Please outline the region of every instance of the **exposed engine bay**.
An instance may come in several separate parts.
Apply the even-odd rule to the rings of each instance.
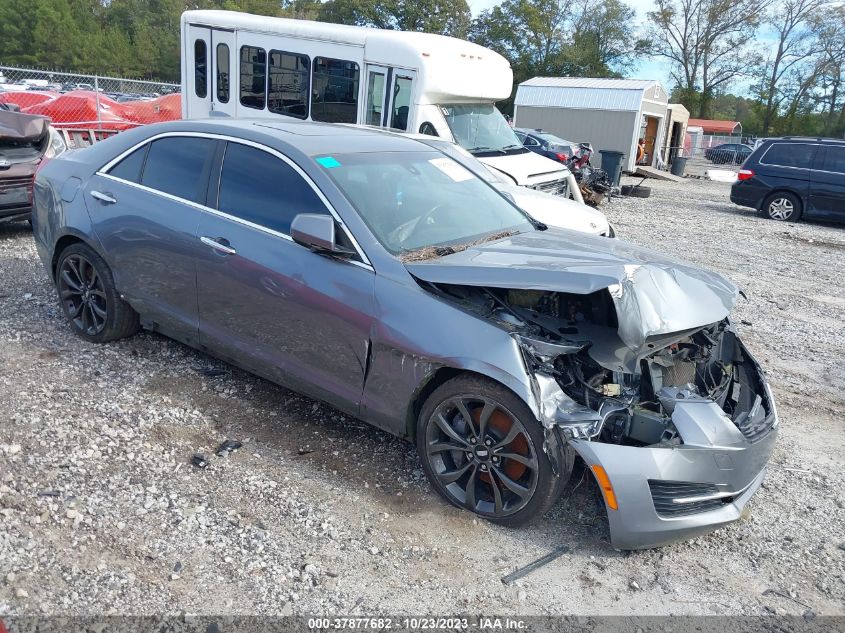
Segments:
[[[584,295],[541,290],[487,288],[427,283],[428,289],[495,323],[510,332],[520,345],[541,411],[540,420],[547,428],[560,427],[567,439],[583,439],[630,446],[675,446],[684,442],[671,418],[677,402],[713,402],[725,413],[749,441],[766,431],[771,410],[757,365],[744,352],[727,319],[688,331],[649,337],[638,350],[624,344],[618,333],[617,308],[608,288]]]

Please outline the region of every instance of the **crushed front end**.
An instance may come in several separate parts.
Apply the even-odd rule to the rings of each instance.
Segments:
[[[644,293],[641,279],[639,296],[633,296],[633,286],[609,287],[586,294],[441,285],[436,289],[508,329],[522,352],[539,420],[556,438],[572,447],[590,468],[604,494],[613,545],[621,549],[649,548],[707,532],[739,518],[743,507],[761,483],[776,439],[778,420],[774,401],[761,369],[734,332],[726,318],[735,288],[726,287],[717,306],[684,306],[671,312],[653,299],[666,292]],[[703,326],[692,325],[698,317],[720,319]]]

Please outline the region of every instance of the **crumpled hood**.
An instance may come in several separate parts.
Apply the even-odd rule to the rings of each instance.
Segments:
[[[548,231],[531,231],[500,240],[473,246],[463,251],[428,261],[405,263],[409,272],[419,279],[434,283],[517,289],[527,289],[586,294],[607,288],[614,302],[618,318],[620,339],[632,350],[640,350],[649,337],[699,328],[724,319],[735,305],[738,289],[719,274],[674,261],[656,253],[619,240],[611,240],[551,227]]]
[[[4,110],[0,110],[0,139],[8,139],[24,141],[35,141],[43,137],[47,132],[49,122],[49,118],[41,116],[25,114],[18,112]]]

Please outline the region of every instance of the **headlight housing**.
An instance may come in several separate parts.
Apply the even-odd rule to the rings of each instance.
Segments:
[[[68,149],[66,144],[61,134],[56,129],[51,126],[49,129],[49,133],[50,137],[48,146],[43,156],[48,159],[52,159],[57,157],[63,153]]]

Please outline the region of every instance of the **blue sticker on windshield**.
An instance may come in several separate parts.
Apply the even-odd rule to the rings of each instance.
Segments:
[[[342,165],[338,160],[331,156],[316,158],[316,160],[319,164],[325,168],[329,169],[339,167]]]

